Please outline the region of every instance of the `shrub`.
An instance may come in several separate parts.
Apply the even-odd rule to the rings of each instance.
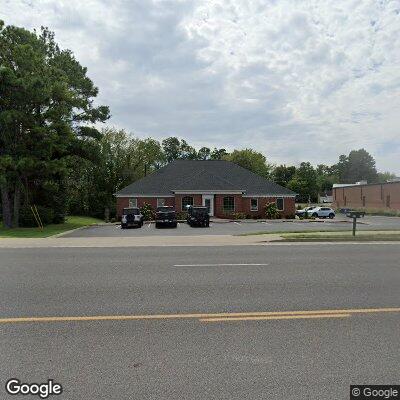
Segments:
[[[272,203],[267,203],[265,207],[265,214],[267,219],[276,219],[280,217],[280,214],[278,210],[275,202],[270,202]]]
[[[111,218],[110,221],[111,223],[115,223],[116,222],[116,218]]]
[[[144,217],[144,220],[148,221],[149,220],[154,220],[155,218],[155,213],[153,208],[150,204],[146,203],[144,203],[140,210]]]
[[[187,212],[178,212],[177,214],[176,212],[177,219],[180,220],[186,220],[187,216]]]
[[[299,216],[300,221],[301,220],[308,219],[314,219],[316,218],[309,213],[306,213],[301,216]]]
[[[55,212],[54,214],[53,223],[56,224],[60,224],[65,222],[65,214],[64,214],[60,212]]]
[[[247,217],[245,213],[241,212],[237,212],[232,214],[232,218],[236,220],[239,219],[246,219],[246,217]]]

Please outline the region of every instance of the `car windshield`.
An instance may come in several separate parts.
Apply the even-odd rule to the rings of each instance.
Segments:
[[[140,213],[139,209],[124,209],[123,211],[123,215],[139,215]]]
[[[157,210],[157,212],[174,212],[176,211],[172,208],[174,207],[158,207]]]
[[[208,213],[208,209],[206,208],[193,208],[192,210],[192,214],[197,215],[203,215]]]
[[[165,210],[161,211],[157,211],[157,215],[162,218],[169,217],[174,217],[176,214],[174,210]]]

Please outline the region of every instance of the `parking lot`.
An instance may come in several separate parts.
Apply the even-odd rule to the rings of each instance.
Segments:
[[[325,219],[312,221],[288,220],[264,221],[243,221],[229,222],[218,220],[212,220],[209,228],[195,227],[190,227],[184,222],[178,223],[178,228],[164,228],[156,229],[153,223],[146,222],[142,228],[121,229],[121,225],[113,224],[94,226],[81,229],[62,235],[66,237],[124,237],[131,236],[135,237],[144,236],[162,236],[167,235],[172,236],[207,235],[238,235],[247,233],[264,232],[291,232],[331,230],[336,231],[352,230],[351,220],[343,216],[339,216],[333,220]],[[359,220],[358,230],[400,230],[400,218],[394,217],[367,216]]]

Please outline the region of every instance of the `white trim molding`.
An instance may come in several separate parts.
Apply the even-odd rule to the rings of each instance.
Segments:
[[[282,197],[277,197],[275,200],[275,201],[277,208],[278,211],[284,211],[285,209],[285,199]],[[282,200],[282,208],[278,208],[278,200]]]
[[[235,197],[233,196],[228,196],[233,193],[227,193],[227,196],[224,196],[222,200],[222,210],[227,213],[231,212],[235,213],[236,211],[236,204]],[[233,201],[233,210],[227,210],[225,209],[224,202],[225,198],[230,198],[228,197],[232,197]]]
[[[113,194],[118,198],[173,198],[176,196],[169,194],[168,195],[162,194],[122,194],[124,195]]]
[[[257,194],[249,195],[251,194],[247,194],[242,196],[244,198],[265,198],[269,197],[276,198],[295,198],[296,196],[297,195],[279,194]]]
[[[114,194],[115,197],[120,198],[174,198],[176,194],[185,194],[189,195],[194,194],[202,194],[206,195],[219,194],[241,194],[243,198],[261,198],[272,197],[295,198],[297,195],[279,194],[244,194],[243,191],[234,191],[226,190],[212,191],[194,190],[190,191],[186,190],[178,190],[173,192],[175,194]]]
[[[250,198],[250,211],[253,212],[259,211],[259,203],[258,198],[254,197],[252,198]],[[255,200],[256,200],[257,204],[256,203],[256,208],[252,208],[252,201]]]
[[[219,194],[243,194],[244,192],[245,191],[235,190],[216,190],[212,191],[208,190],[171,190],[176,194],[202,194],[206,195]]]

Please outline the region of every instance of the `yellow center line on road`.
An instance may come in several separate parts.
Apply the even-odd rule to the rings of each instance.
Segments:
[[[92,321],[106,321],[151,320],[189,319],[208,319],[221,318],[225,319],[230,318],[263,317],[277,317],[292,316],[308,316],[334,314],[332,315],[345,314],[388,313],[389,312],[400,313],[400,307],[393,307],[391,308],[376,308],[356,309],[308,310],[286,311],[253,312],[209,313],[175,314],[161,314],[139,315],[121,315],[77,316],[55,316],[33,317],[18,317],[0,318],[0,324],[13,323],[25,323],[47,322]]]
[[[330,318],[342,318],[351,317],[351,314],[339,313],[341,314],[319,314],[297,315],[293,315],[271,316],[261,316],[239,317],[235,317],[213,318],[202,318],[198,321],[205,322],[214,322],[247,321],[270,320],[280,320],[303,319],[307,319]]]

